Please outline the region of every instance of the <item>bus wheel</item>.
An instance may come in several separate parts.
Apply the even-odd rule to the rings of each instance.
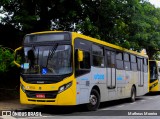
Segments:
[[[96,111],[98,108],[100,104],[100,96],[97,90],[93,89],[91,92],[89,99],[89,103],[87,105],[87,109],[90,111]]]
[[[134,102],[136,97],[136,92],[135,87],[132,86],[131,93],[131,99],[130,97],[131,102]]]

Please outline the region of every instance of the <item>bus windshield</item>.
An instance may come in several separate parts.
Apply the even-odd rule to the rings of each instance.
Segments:
[[[35,45],[24,47],[24,62],[21,66],[23,75],[24,74],[34,74],[51,75],[61,75],[68,74],[72,72],[71,57],[71,46],[69,45],[61,45],[55,44],[52,46],[33,46]]]
[[[152,82],[158,78],[157,75],[157,73],[156,62],[152,61],[150,61],[150,82]]]

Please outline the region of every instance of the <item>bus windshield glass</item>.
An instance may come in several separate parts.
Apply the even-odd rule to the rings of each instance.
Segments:
[[[52,46],[33,46],[35,45],[24,47],[24,62],[21,66],[22,70],[22,73],[27,74],[34,74],[51,75],[61,75],[68,74],[72,72],[71,57],[71,45],[61,45],[55,44]]]
[[[152,82],[158,78],[157,76],[158,74],[157,73],[156,62],[152,61],[150,61],[150,82]]]

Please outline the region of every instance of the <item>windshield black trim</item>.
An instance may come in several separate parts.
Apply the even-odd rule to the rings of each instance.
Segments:
[[[36,74],[38,75],[32,74],[22,74],[21,72],[21,76],[24,82],[31,84],[48,84],[57,83],[72,75],[72,73],[60,75],[46,75]]]
[[[61,34],[65,36],[64,40],[55,40],[55,41],[60,41],[61,42],[61,41],[70,41],[71,43],[72,33],[71,32],[64,31],[64,32],[45,32],[45,33],[36,33],[34,34],[35,33],[27,34],[24,36],[24,38],[23,38],[23,43],[25,43],[25,39],[27,36],[36,36],[36,37],[41,35],[58,35],[58,34]],[[40,42],[54,42],[54,41],[40,41]],[[34,43],[37,43],[38,41],[37,42],[34,42]],[[33,42],[32,43],[33,43]]]
[[[29,43],[24,43],[23,45],[24,47],[29,46],[33,46],[31,45],[38,46],[51,46],[55,44],[64,45],[71,45],[71,42],[69,41],[60,41],[62,42],[58,41],[53,41],[51,42],[43,42]]]

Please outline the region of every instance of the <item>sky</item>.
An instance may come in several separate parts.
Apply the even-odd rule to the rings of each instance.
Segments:
[[[160,0],[147,0],[152,4],[156,6],[154,7],[159,7],[160,9]]]

